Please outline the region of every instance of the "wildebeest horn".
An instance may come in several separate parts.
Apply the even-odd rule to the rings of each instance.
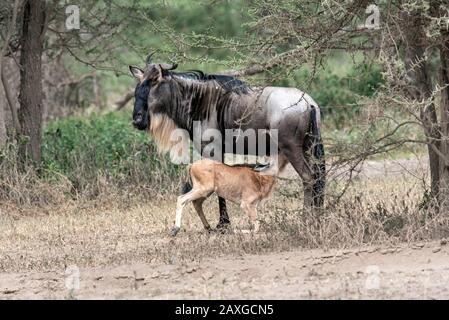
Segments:
[[[160,67],[165,70],[173,70],[177,68],[178,64],[174,63],[175,64],[169,64],[164,63],[160,64]]]
[[[147,56],[146,61],[147,66],[151,64],[152,63],[151,60],[152,56],[156,53],[154,52],[151,53]]]

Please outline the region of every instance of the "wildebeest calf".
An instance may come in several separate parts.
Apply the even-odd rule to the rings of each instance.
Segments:
[[[178,196],[175,225],[171,233],[174,237],[179,232],[181,225],[182,212],[186,204],[192,202],[206,230],[211,231],[210,226],[205,217],[202,207],[204,200],[214,193],[227,200],[240,204],[241,208],[247,213],[253,231],[257,232],[259,228],[259,224],[257,220],[257,208],[261,201],[269,197],[275,185],[277,173],[284,168],[287,162],[284,162],[280,165],[271,163],[270,165],[260,168],[256,168],[246,165],[236,165],[232,166],[208,159],[202,159],[189,166],[189,182],[183,191],[184,195]],[[243,230],[243,232],[249,232],[249,230]]]

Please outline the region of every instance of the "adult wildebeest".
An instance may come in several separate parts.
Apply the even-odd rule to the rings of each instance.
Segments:
[[[232,129],[277,130],[277,149],[280,163],[290,162],[303,181],[304,189],[304,207],[319,207],[323,205],[325,180],[324,150],[321,139],[320,130],[321,123],[319,106],[309,95],[295,88],[273,87],[251,88],[241,81],[233,77],[222,75],[207,75],[199,71],[175,72],[176,65],[150,63],[150,55],[147,59],[146,71],[134,66],[129,66],[131,73],[138,81],[135,91],[135,103],[133,113],[133,125],[140,130],[149,129],[160,149],[169,150],[172,145],[170,138],[171,132],[178,127],[188,131],[192,140],[194,135],[194,121],[200,121],[202,129],[216,129],[224,135],[227,129]],[[220,217],[219,227],[229,223],[225,200],[219,197]],[[202,153],[204,146],[211,144],[208,142],[193,146]],[[217,141],[216,150],[224,150],[223,141]],[[248,147],[243,150],[232,150],[233,153],[249,153]]]
[[[231,166],[209,159],[203,159],[193,163],[188,169],[189,182],[187,182],[183,189],[183,195],[179,196],[177,203],[175,225],[172,230],[171,235],[176,236],[180,229],[183,209],[189,202],[193,203],[194,207],[206,230],[210,231],[210,226],[204,214],[202,207],[203,202],[214,192],[221,197],[232,202],[239,204],[248,216],[252,230],[258,233],[259,225],[257,218],[257,211],[260,203],[268,198],[273,191],[277,176],[284,168],[287,162],[284,162],[280,168],[276,164],[272,164],[262,167],[256,167],[245,165],[235,165]],[[244,232],[249,232],[249,230],[241,230]]]

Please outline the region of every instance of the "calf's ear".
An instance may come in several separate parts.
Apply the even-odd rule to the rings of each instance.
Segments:
[[[141,82],[143,81],[144,77],[144,71],[141,69],[137,67],[133,66],[129,66],[129,69],[132,75]]]

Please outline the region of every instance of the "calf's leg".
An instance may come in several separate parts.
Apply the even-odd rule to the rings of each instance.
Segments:
[[[206,230],[210,232],[211,228],[207,220],[203,211],[202,205],[205,199],[206,198],[199,198],[201,199],[194,200],[193,203],[194,207],[202,222]]]
[[[190,202],[198,199],[204,197],[204,193],[199,190],[194,190],[194,189],[189,192],[188,193],[178,197],[177,204],[175,223],[175,226],[172,228],[171,233],[172,236],[176,236],[179,231],[181,226],[182,214],[184,208],[186,204]]]
[[[255,233],[257,233],[259,229],[259,221],[257,221],[257,204],[252,204],[242,203],[242,207],[248,216],[250,224],[251,229],[249,230],[242,230],[242,233],[249,233],[252,231]]]

